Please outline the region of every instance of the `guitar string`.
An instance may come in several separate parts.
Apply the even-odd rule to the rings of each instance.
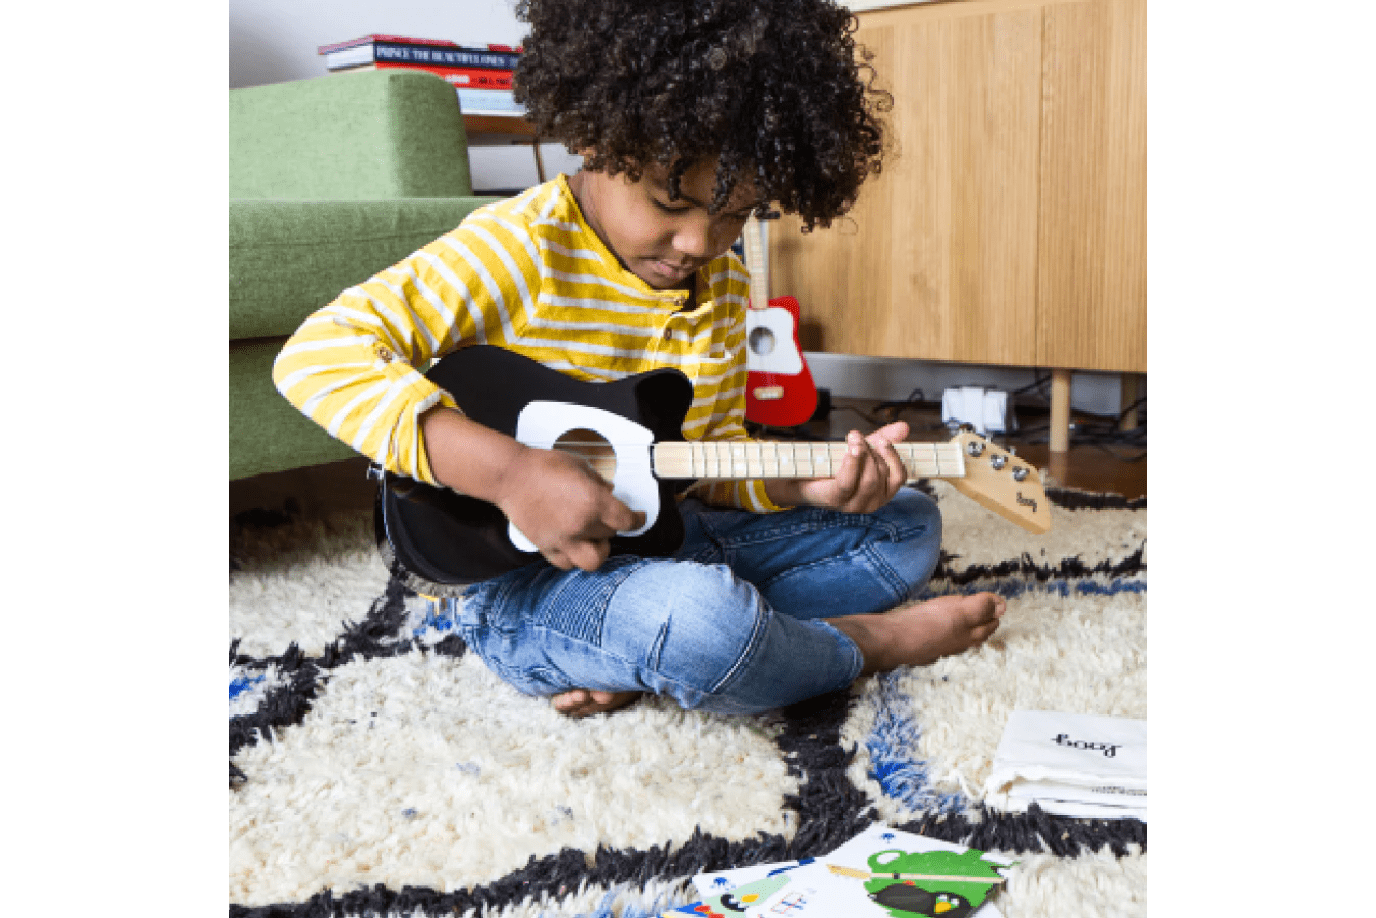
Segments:
[[[619,458],[615,453],[617,446],[609,441],[558,441],[551,449],[580,457],[596,470],[609,465],[613,471],[621,464],[639,466],[643,464],[656,465],[650,449],[657,446],[688,447],[688,456],[664,457],[670,461],[687,462],[691,477],[747,477],[830,477],[835,475],[837,453],[846,448],[844,443],[801,444],[789,441],[674,441],[647,446],[641,443],[620,444],[646,450],[643,456],[627,455]],[[910,481],[925,477],[965,477],[963,463],[954,463],[960,457],[959,448],[947,443],[895,444]],[[736,450],[733,446],[747,447],[753,443],[757,448],[753,457],[744,449]],[[773,452],[773,470],[769,469],[770,459],[763,454],[766,446]],[[928,472],[920,465],[924,460],[935,464],[935,468]],[[943,461],[957,464],[958,468],[942,471]],[[785,472],[785,466],[791,466],[791,471],[805,474],[791,475]],[[799,447],[804,450],[805,464],[798,456]],[[789,446],[787,458],[778,447]],[[819,458],[826,461],[826,469],[819,468]],[[914,455],[915,449],[930,455]],[[818,456],[816,447],[822,447],[822,456]],[[736,472],[738,462],[744,474]],[[757,470],[752,472],[752,459]]]

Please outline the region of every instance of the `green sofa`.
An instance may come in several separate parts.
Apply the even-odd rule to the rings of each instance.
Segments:
[[[229,467],[231,480],[345,459],[357,455],[298,412],[273,387],[270,367],[286,339],[311,312],[335,299],[344,289],[395,263],[459,224],[469,212],[494,198],[472,196],[465,131],[454,89],[439,77],[418,71],[374,70],[229,91]]]

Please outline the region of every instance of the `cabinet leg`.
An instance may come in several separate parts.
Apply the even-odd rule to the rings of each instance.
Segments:
[[[540,141],[538,137],[532,139],[532,147],[539,183],[542,184],[546,182],[545,171],[540,146]]]
[[[1139,423],[1138,411],[1136,407],[1132,408],[1141,396],[1139,389],[1139,374],[1133,373],[1122,373],[1121,378],[1121,397],[1120,404],[1125,408],[1119,423],[1120,431],[1130,431],[1136,429]]]
[[[1054,369],[1052,375],[1050,433],[1050,453],[1066,453],[1069,446],[1071,371],[1062,369]]]

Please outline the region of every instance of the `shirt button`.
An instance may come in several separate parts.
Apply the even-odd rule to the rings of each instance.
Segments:
[[[663,332],[662,338],[665,342],[672,340],[672,332],[670,328],[666,327]]]

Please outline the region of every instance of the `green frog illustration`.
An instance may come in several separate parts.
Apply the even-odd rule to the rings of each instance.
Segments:
[[[896,918],[910,918],[913,914],[933,918],[964,918],[984,902],[991,890],[1004,879],[990,863],[981,859],[982,852],[972,849],[957,853],[945,851],[911,852],[894,849],[875,853],[869,858],[870,878],[863,884],[871,899]]]

